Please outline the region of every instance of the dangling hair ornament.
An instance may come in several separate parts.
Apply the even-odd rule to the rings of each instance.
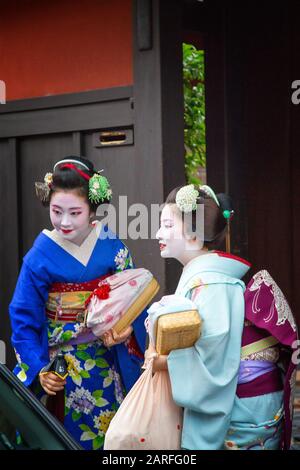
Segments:
[[[230,253],[231,249],[230,230],[230,221],[234,214],[234,211],[229,208],[225,208],[220,206],[220,203],[215,193],[210,186],[206,185],[204,185],[199,187],[200,190],[204,192],[215,201],[218,207],[222,210],[222,214],[226,221],[227,226],[226,237],[226,252]]]
[[[189,184],[191,185],[182,186],[184,187],[180,188],[176,195],[176,199],[175,199],[177,207],[178,207],[181,212],[188,213],[194,210],[196,210],[197,206],[197,199],[199,195],[199,192],[195,189],[193,184]]]
[[[106,200],[110,201],[112,197],[112,191],[108,182],[107,178],[99,174],[103,169],[92,176],[89,181],[89,200],[93,203],[97,204]]]
[[[222,211],[223,215],[226,220],[227,227],[226,236],[226,252],[230,253],[231,249],[231,242],[230,225],[230,221],[232,218],[234,214],[234,211],[230,209],[226,209]]]
[[[43,202],[48,202],[49,200],[50,193],[51,187],[53,180],[53,174],[49,172],[45,174],[44,181],[45,182],[35,182],[35,189],[37,197]]]
[[[231,252],[231,242],[230,225],[230,221],[233,216],[234,212],[233,210],[224,210],[223,213],[223,215],[226,220],[227,227],[226,236],[226,252],[229,253]]]
[[[234,214],[234,210],[224,210],[223,213],[223,215],[226,220],[230,220],[233,216]]]

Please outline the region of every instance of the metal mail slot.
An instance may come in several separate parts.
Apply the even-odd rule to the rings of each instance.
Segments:
[[[125,145],[133,145],[133,129],[124,129],[126,130],[101,131],[93,134],[93,146],[97,148],[102,147],[120,146]]]

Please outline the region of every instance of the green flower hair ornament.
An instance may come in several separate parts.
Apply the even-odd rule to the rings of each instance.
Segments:
[[[108,182],[107,178],[97,173],[96,173],[90,178],[89,183],[89,200],[93,203],[98,204],[106,200],[111,200],[112,196],[112,191]]]

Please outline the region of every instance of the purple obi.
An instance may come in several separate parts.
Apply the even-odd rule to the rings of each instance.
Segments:
[[[277,369],[276,364],[270,361],[248,360],[243,360],[240,364],[238,381],[238,385],[248,383],[254,380],[264,374],[268,373]]]
[[[244,295],[245,299],[245,324],[242,337],[242,345],[241,362],[237,390],[237,397],[242,398],[251,397],[284,390],[284,412],[285,416],[281,448],[286,449],[290,448],[293,407],[293,393],[295,384],[297,364],[292,361],[293,352],[298,347],[297,338],[297,327],[291,310],[281,290],[265,269],[256,273],[248,284]]]

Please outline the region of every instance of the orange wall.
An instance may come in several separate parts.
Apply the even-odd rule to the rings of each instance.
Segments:
[[[0,0],[0,79],[5,81],[8,100],[74,92],[132,84],[132,0]]]

